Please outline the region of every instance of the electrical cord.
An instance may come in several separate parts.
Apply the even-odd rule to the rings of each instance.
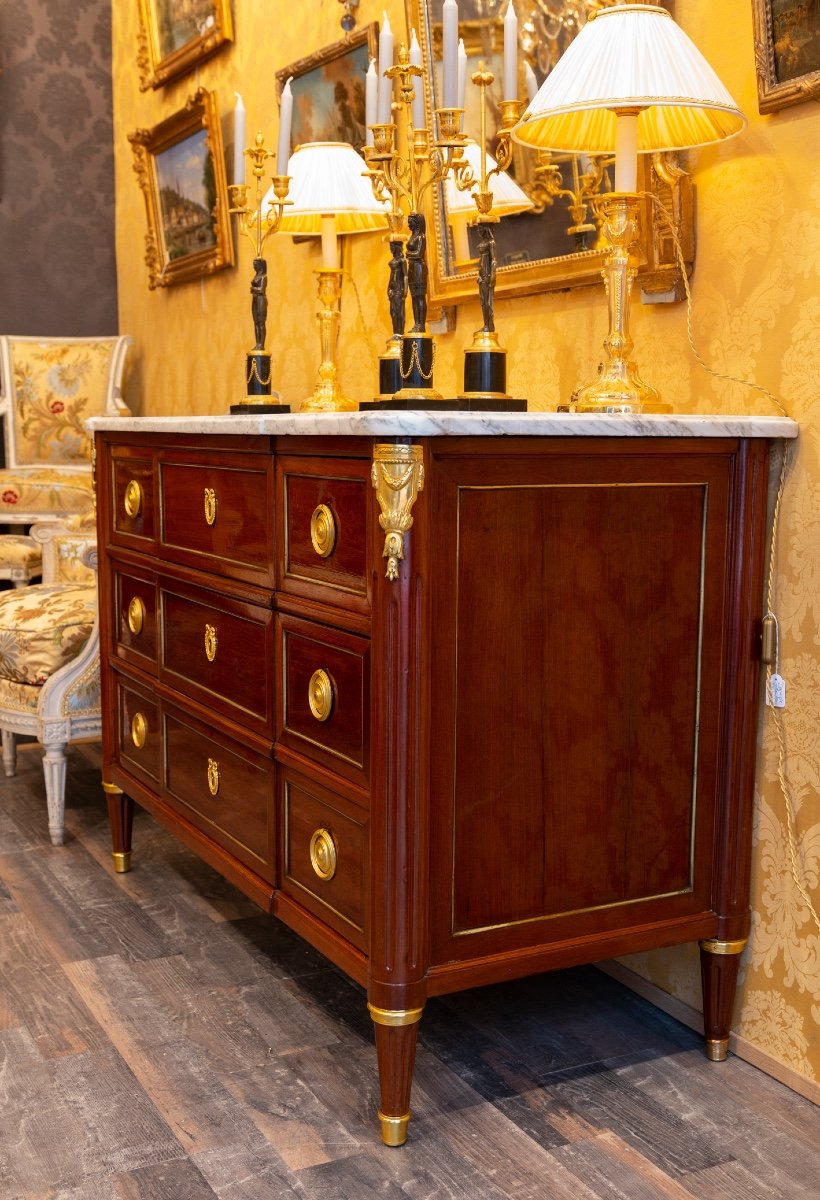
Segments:
[[[786,818],[787,845],[791,875],[795,885],[806,904],[816,927],[820,932],[820,918],[809,894],[807,886],[800,876],[797,855],[794,806],[787,776],[787,748],[781,709],[785,706],[785,686],[779,674],[779,625],[773,607],[776,552],[783,496],[791,460],[790,449],[787,445],[784,449],[773,515],[769,547],[766,599],[767,610],[762,621],[773,623],[774,641],[774,661],[766,661],[766,692],[767,708],[771,714],[777,743],[778,761],[777,776],[783,800]],[[717,371],[704,360],[696,346],[692,326],[692,296],[683,251],[671,216],[658,197],[646,190],[640,194],[656,206],[671,235],[686,297],[686,323],[689,346],[698,364],[713,377],[721,381],[740,384],[762,394],[786,417],[790,416],[784,404],[767,388],[755,382]],[[775,695],[775,685],[783,688],[783,695]]]

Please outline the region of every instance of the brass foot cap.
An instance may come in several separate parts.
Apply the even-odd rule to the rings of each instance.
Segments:
[[[729,1038],[723,1039],[706,1039],[706,1053],[709,1060],[715,1062],[721,1062],[727,1059],[728,1054]]]
[[[379,1110],[378,1115],[381,1125],[382,1142],[387,1146],[396,1147],[404,1144],[407,1136],[407,1127],[411,1116],[409,1112],[403,1116],[395,1117],[386,1116]]]
[[[127,873],[131,868],[131,851],[127,852],[112,852],[112,856],[114,861],[115,872],[120,873]]]

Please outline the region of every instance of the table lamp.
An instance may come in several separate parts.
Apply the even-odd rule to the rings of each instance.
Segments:
[[[342,283],[337,236],[387,229],[386,205],[374,198],[370,182],[363,175],[367,164],[349,143],[317,142],[300,145],[290,157],[288,168],[291,183],[289,195],[292,203],[279,226],[279,232],[300,236],[322,236],[322,266],[317,271],[320,309],[317,315],[322,359],[314,392],[299,406],[302,412],[356,410],[358,404],[343,395],[337,379],[336,353],[341,315],[339,307]]]
[[[464,143],[463,158],[468,162],[473,183],[469,188],[459,186],[456,180],[449,175],[444,182],[446,212],[452,231],[456,270],[474,262],[469,246],[468,227],[476,227],[478,231],[478,289],[483,319],[482,327],[474,333],[471,346],[465,351],[463,400],[477,401],[507,401],[506,386],[506,350],[501,346],[495,329],[494,302],[496,263],[493,227],[503,217],[527,211],[534,207],[533,202],[508,173],[499,169],[495,159],[471,138]],[[485,212],[482,208],[489,200],[492,206]],[[522,401],[516,408],[526,407]]]
[[[746,125],[745,117],[702,55],[663,7],[627,3],[594,12],[540,88],[512,133],[514,140],[536,148],[578,154],[615,154],[615,189],[602,199],[604,231],[611,248],[602,270],[608,297],[610,331],[604,345],[606,356],[597,379],[574,394],[571,407],[576,411],[640,413],[664,408],[656,390],[643,382],[630,355],[634,344],[629,331],[629,297],[636,270],[629,253],[636,236],[641,194],[637,192],[637,153],[672,151],[713,143],[738,134]]]

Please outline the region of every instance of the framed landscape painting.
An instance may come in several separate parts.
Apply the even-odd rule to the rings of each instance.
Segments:
[[[753,0],[753,12],[756,66],[758,85],[758,105],[760,113],[768,113],[820,96],[820,4],[815,0]]]
[[[366,137],[365,110],[365,77],[371,57],[376,57],[378,50],[378,23],[374,22],[345,38],[278,71],[276,76],[279,96],[290,77],[293,96],[292,149],[307,142],[328,141],[349,142],[357,151],[361,151]]]
[[[134,152],[134,168],[144,195],[147,213],[146,256],[150,289],[168,286],[210,274],[233,263],[233,251],[220,125],[214,95],[200,88],[182,110],[149,130],[139,130],[128,136]]]
[[[139,0],[140,20],[140,40],[138,58],[142,90],[161,87],[170,80],[191,70],[233,39],[233,33],[230,0]]]

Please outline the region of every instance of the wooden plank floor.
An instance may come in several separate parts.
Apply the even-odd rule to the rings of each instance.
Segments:
[[[376,1127],[376,1063],[363,993],[297,937],[265,915],[140,813],[136,819],[134,871],[116,877],[111,865],[96,746],[71,750],[65,848],[49,846],[39,749],[22,748],[17,779],[0,781],[0,1198],[7,1200],[267,1200],[290,1196],[326,1200],[501,1200],[685,1199],[796,1200],[820,1196],[820,1115],[813,1105],[736,1058],[710,1065],[694,1034],[590,966],[429,1002],[421,1026],[409,1142],[402,1150],[382,1147]]]

